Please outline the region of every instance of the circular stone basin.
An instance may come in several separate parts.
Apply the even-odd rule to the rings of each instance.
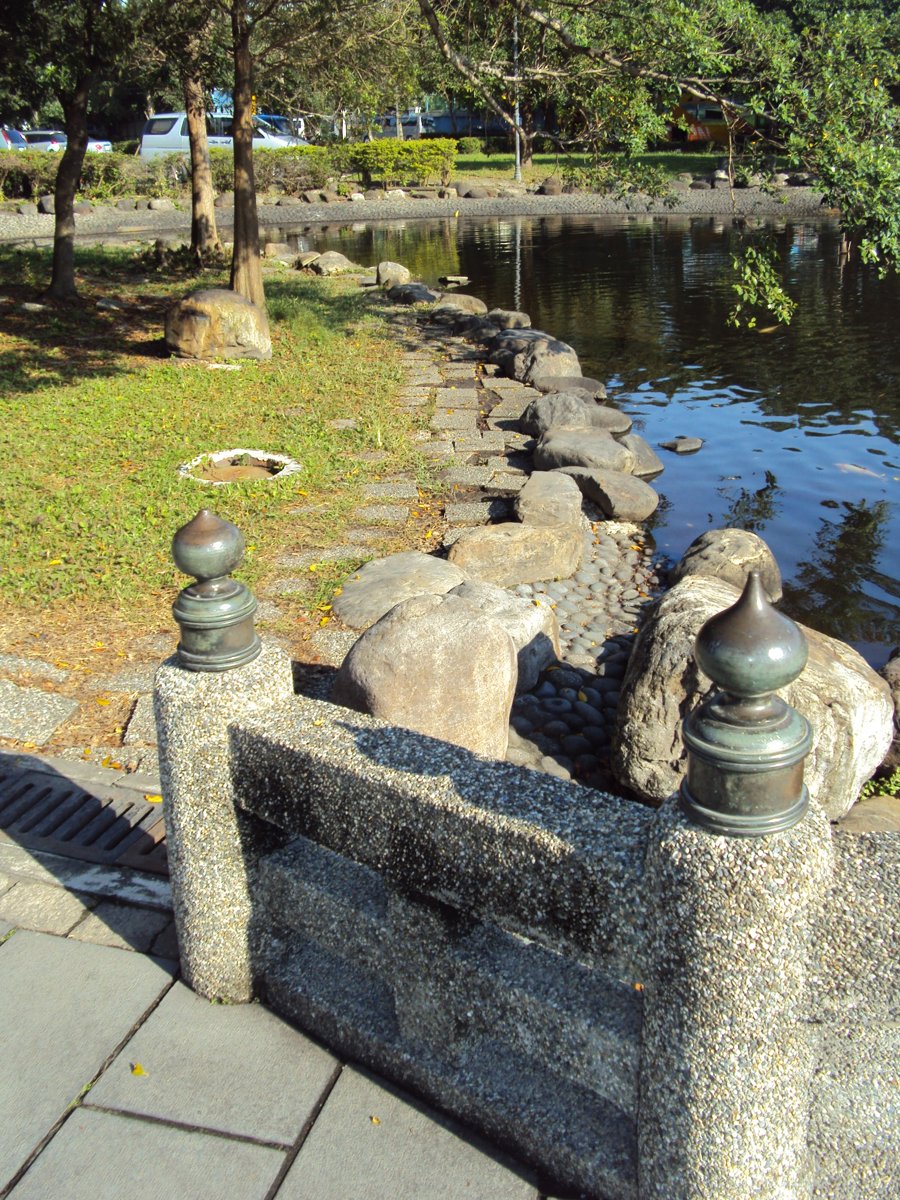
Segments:
[[[197,482],[218,486],[239,481],[266,481],[284,477],[301,471],[303,466],[299,462],[285,455],[266,451],[238,448],[202,454],[177,468],[179,475]]]

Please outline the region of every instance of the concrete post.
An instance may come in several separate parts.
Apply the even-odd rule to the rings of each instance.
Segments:
[[[800,674],[806,659],[805,643],[795,626],[769,606],[758,580],[750,579],[740,602],[706,624],[697,637],[697,656],[704,670],[724,688],[684,722],[690,765],[683,790],[660,810],[648,847],[645,880],[651,906],[639,1104],[639,1196],[646,1200],[799,1200],[811,1192],[806,1132],[816,1049],[805,1016],[813,928],[832,870],[830,828],[820,808],[809,806],[801,771],[810,736],[804,720],[771,693]]]
[[[290,701],[293,694],[290,659],[279,648],[259,645],[251,625],[255,603],[242,585],[225,587],[223,573],[211,604],[207,632],[197,636],[197,608],[205,599],[193,601],[191,644],[161,665],[156,676],[155,702],[164,811],[175,917],[184,979],[200,995],[237,1002],[252,999],[254,983],[250,933],[252,884],[256,858],[266,847],[266,826],[235,808],[229,753],[229,725]],[[205,515],[211,557],[215,536],[221,544],[223,522]],[[185,606],[185,593],[198,591],[194,584],[182,593],[174,608],[176,618]],[[240,560],[240,550],[227,561],[228,571]],[[203,571],[191,568],[204,584]],[[197,528],[198,517],[185,529]],[[180,530],[174,540],[177,554]]]

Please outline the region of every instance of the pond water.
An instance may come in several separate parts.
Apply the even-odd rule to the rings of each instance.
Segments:
[[[878,667],[900,641],[900,444],[900,282],[896,276],[880,281],[873,270],[841,259],[839,234],[834,222],[771,222],[799,311],[789,328],[733,331],[725,323],[733,298],[727,272],[740,232],[728,219],[673,215],[432,220],[354,226],[306,235],[314,249],[339,249],[355,262],[399,261],[427,283],[447,273],[469,276],[467,289],[493,306],[524,309],[535,325],[572,344],[586,373],[606,381],[611,403],[627,411],[651,445],[683,433],[705,439],[700,452],[683,458],[662,450],[666,471],[653,482],[663,500],[650,525],[659,549],[675,560],[704,529],[731,524],[755,531],[771,545],[785,578],[785,610],[807,624],[850,642]]]

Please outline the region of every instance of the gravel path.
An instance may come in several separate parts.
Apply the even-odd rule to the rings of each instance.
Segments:
[[[835,214],[833,210],[823,208],[820,194],[811,188],[789,187],[772,196],[752,187],[731,192],[726,188],[678,191],[674,208],[636,196],[624,201],[592,194],[510,196],[480,200],[467,199],[441,200],[428,198],[313,204],[294,201],[271,205],[261,204],[258,210],[260,225],[265,229],[405,219],[502,216],[686,214],[692,216],[739,216],[812,218]],[[133,211],[97,205],[92,213],[76,216],[77,237],[84,241],[146,241],[162,236],[187,233],[190,217],[188,209],[156,211],[144,207]],[[45,245],[53,239],[54,219],[51,215],[25,215],[0,210],[0,242]],[[223,208],[217,214],[221,232],[227,236],[233,217],[232,210]]]

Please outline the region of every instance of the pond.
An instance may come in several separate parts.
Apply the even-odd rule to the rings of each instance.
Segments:
[[[401,262],[426,283],[448,273],[469,276],[467,290],[493,305],[528,311],[533,323],[574,346],[586,373],[606,381],[611,402],[631,414],[637,430],[653,445],[683,433],[705,439],[698,454],[681,457],[662,451],[667,469],[654,483],[663,500],[650,525],[660,551],[676,560],[695,536],[708,528],[732,524],[763,536],[775,552],[785,580],[785,610],[805,623],[848,641],[878,667],[900,641],[900,587],[896,548],[900,542],[900,337],[900,282],[840,256],[840,235],[834,222],[773,221],[771,225],[799,311],[790,327],[733,331],[725,323],[733,299],[728,272],[740,232],[728,219],[673,216],[565,217],[412,221],[333,228],[307,236],[315,250],[337,249],[367,266],[387,258]]]

